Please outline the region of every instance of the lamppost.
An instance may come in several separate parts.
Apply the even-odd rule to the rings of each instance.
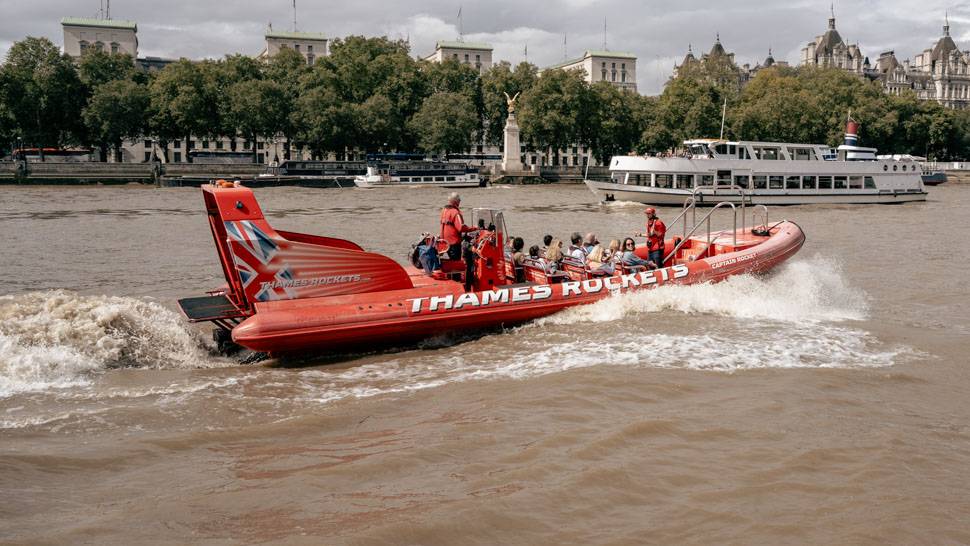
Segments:
[[[17,150],[20,156],[20,160],[22,164],[21,168],[26,171],[26,155],[23,149],[23,142],[21,137],[17,135],[16,140]]]

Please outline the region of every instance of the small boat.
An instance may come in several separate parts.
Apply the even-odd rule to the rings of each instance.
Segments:
[[[600,201],[632,201],[657,205],[679,205],[697,189],[698,204],[741,203],[742,193],[718,190],[713,186],[739,186],[745,190],[743,196],[746,203],[767,205],[896,203],[926,200],[927,193],[921,178],[921,165],[910,158],[875,155],[876,149],[857,146],[858,124],[848,121],[844,143],[836,149],[825,145],[701,139],[684,141],[681,155],[670,157],[614,156],[610,164],[611,180],[585,180],[586,185]]]
[[[465,163],[440,161],[381,161],[368,164],[365,173],[357,176],[354,180],[358,187],[368,188],[398,186],[437,186],[451,188],[474,187],[483,186],[484,180],[479,177],[478,169]]]
[[[947,181],[947,173],[943,170],[928,170],[924,169],[922,176],[923,185],[932,186],[941,184]]]
[[[577,305],[593,303],[615,293],[658,287],[669,283],[686,284],[721,280],[729,276],[768,270],[794,255],[806,240],[801,229],[791,221],[768,222],[766,208],[761,207],[760,225],[744,226],[744,208],[740,206],[741,228],[737,226],[739,208],[729,202],[714,208],[688,229],[688,213],[697,214],[692,202],[671,225],[684,218],[684,233],[665,241],[669,252],[658,270],[618,267],[613,274],[598,277],[582,268],[567,267],[566,275],[551,275],[531,264],[524,272],[528,282],[516,282],[516,270],[504,252],[507,234],[503,211],[483,208],[473,210],[473,224],[479,228],[465,246],[463,260],[442,261],[442,271],[433,273],[412,265],[405,267],[384,255],[368,252],[355,243],[341,239],[276,230],[270,226],[250,189],[222,181],[203,188],[203,199],[227,284],[205,296],[181,299],[178,304],[185,318],[192,322],[209,321],[217,325],[216,337],[271,356],[291,353],[348,352],[408,344],[437,335],[515,325]],[[734,208],[733,230],[710,232],[711,216],[718,208]],[[641,244],[635,253],[645,259],[648,251]],[[426,248],[446,252],[429,239]],[[697,232],[706,221],[707,233]]]

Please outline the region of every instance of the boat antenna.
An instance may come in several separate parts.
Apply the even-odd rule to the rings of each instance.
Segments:
[[[721,126],[720,135],[719,139],[723,140],[723,136],[724,126],[726,111],[726,99],[725,97],[722,109],[722,115]]]

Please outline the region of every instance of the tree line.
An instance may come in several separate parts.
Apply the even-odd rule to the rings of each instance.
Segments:
[[[908,153],[943,160],[966,159],[970,153],[970,110],[948,110],[934,102],[920,102],[910,90],[898,96],[884,93],[880,86],[836,69],[809,67],[763,68],[743,87],[737,66],[698,62],[683,67],[658,97],[643,96],[605,82],[587,83],[581,71],[548,70],[541,73],[534,64],[499,62],[483,73],[451,58],[439,63],[413,59],[405,41],[354,36],[333,40],[329,55],[308,66],[300,53],[286,47],[266,59],[231,54],[220,60],[193,61],[182,59],[152,74],[137,70],[130,55],[88,50],[75,61],[47,39],[28,37],[12,46],[0,70],[0,146],[8,150],[18,136],[29,147],[85,146],[119,154],[123,143],[145,137],[155,139],[166,156],[171,142],[196,138],[242,138],[250,142],[255,163],[257,140],[281,139],[287,159],[293,146],[307,150],[315,157],[351,152],[404,151],[464,151],[476,143],[501,144],[507,115],[505,95],[520,93],[516,110],[524,145],[547,155],[576,144],[588,147],[598,162],[606,163],[612,155],[672,151],[685,139],[720,136],[723,116],[724,138],[837,145],[841,142],[848,110],[859,124],[861,144],[888,153]]]

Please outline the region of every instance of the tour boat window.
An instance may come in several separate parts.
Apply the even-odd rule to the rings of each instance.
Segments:
[[[730,145],[728,148],[728,154],[732,156],[734,156],[736,152],[736,148],[738,148],[734,145]]]
[[[706,186],[714,185],[713,184],[714,179],[713,175],[700,175],[700,180],[699,185]]]
[[[816,176],[802,176],[802,189],[815,189],[816,185]]]
[[[907,169],[907,165],[903,165],[902,168],[903,171],[905,172]]]
[[[676,174],[677,187],[680,188],[689,189],[693,188],[693,175],[689,174]]]
[[[656,186],[663,188],[673,188],[673,174],[656,174]]]
[[[746,147],[739,147],[738,150],[738,158],[741,159],[751,159],[751,157]]]
[[[410,180],[410,178],[408,177],[400,177],[400,182],[409,182]]]
[[[455,177],[453,176],[447,176],[446,179],[446,181],[455,181]]]
[[[717,144],[714,148],[714,152],[719,155],[724,155],[728,153],[727,150],[727,145],[722,143],[723,144]]]
[[[691,151],[694,156],[700,156],[705,157],[708,153],[707,148],[703,145],[698,145],[696,144],[691,146]]]
[[[810,160],[814,159],[812,151],[813,152],[811,148],[796,148],[788,150],[791,156],[792,154],[793,159],[797,161],[802,160]]]
[[[717,185],[731,185],[731,171],[717,171]]]
[[[754,154],[755,158],[757,159],[761,159],[761,148],[759,147],[752,147]]]
[[[884,171],[888,171],[888,165],[884,165]]]
[[[832,176],[818,176],[818,189],[832,189]]]
[[[761,151],[761,159],[766,160],[776,160],[780,159],[780,149],[773,147],[764,147]]]
[[[753,181],[753,189],[766,189],[767,185],[767,177],[764,175],[755,175],[752,177]]]
[[[423,177],[423,181],[425,182],[429,182],[433,181],[433,178],[431,177]]]
[[[800,185],[800,176],[786,176],[786,189],[799,189]]]
[[[625,183],[626,173],[613,173],[612,176],[612,182],[618,184],[620,184]]]
[[[898,170],[898,165],[893,165],[893,170],[896,171]]]
[[[865,176],[864,179],[864,188],[867,189],[875,189],[876,187],[874,180],[871,176]]]
[[[438,182],[443,181],[444,181],[444,177],[442,176],[436,176],[435,178],[434,176],[434,181]]]
[[[779,175],[773,175],[769,177],[769,189],[784,189],[784,177]]]
[[[849,176],[849,189],[862,189],[863,186],[862,181],[862,176]]]
[[[848,186],[846,184],[847,176],[836,176],[834,179],[834,189],[844,189]]]
[[[749,186],[749,175],[734,175],[734,185],[740,186],[742,188],[747,189]]]

